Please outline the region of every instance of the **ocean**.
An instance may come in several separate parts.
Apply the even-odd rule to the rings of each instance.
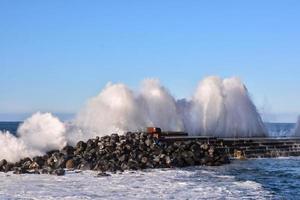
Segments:
[[[140,171],[135,172],[129,171],[123,173],[112,174],[108,177],[96,177],[97,173],[92,171],[87,171],[79,173],[75,173],[71,171],[67,172],[66,176],[60,177],[45,175],[15,175],[11,173],[5,174],[0,172],[0,199],[300,199],[300,158],[296,157],[290,157],[286,158],[259,159],[239,160],[235,160],[231,164],[217,167],[193,167],[177,169],[160,169]],[[282,137],[291,135],[295,124],[277,123],[267,123],[266,126],[270,133],[274,137]],[[0,122],[0,130],[8,130],[15,135],[18,126],[20,122]]]

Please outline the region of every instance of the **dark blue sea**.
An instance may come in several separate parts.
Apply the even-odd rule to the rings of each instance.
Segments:
[[[144,196],[153,197],[149,199],[279,199],[300,199],[300,157],[288,157],[286,158],[236,160],[230,164],[218,167],[196,167],[180,169],[170,169],[164,170],[158,169],[145,172],[123,173],[122,175],[114,174],[110,177],[102,178],[95,178],[94,172],[84,172],[80,174],[75,174],[68,171],[65,177],[61,177],[26,175],[18,176],[13,174],[7,175],[0,173],[0,199],[49,199],[55,196],[59,199],[143,199]],[[266,126],[272,136],[277,137],[288,137],[292,135],[295,124],[281,123],[267,123]],[[15,134],[18,126],[21,122],[0,122],[0,130],[6,130]]]

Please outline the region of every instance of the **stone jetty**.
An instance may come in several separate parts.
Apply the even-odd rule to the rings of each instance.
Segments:
[[[71,170],[92,170],[99,171],[99,176],[105,176],[107,172],[113,172],[128,170],[141,170],[150,168],[171,168],[193,166],[200,165],[217,166],[229,163],[229,156],[226,150],[218,140],[211,140],[202,138],[169,140],[159,139],[152,134],[145,132],[129,132],[123,135],[114,134],[78,142],[75,146],[67,146],[60,150],[54,150],[49,152],[44,155],[31,158],[25,158],[15,163],[10,163],[5,160],[0,161],[0,171],[5,172],[12,171],[16,174],[32,173],[33,174],[43,174],[64,175],[66,169]]]

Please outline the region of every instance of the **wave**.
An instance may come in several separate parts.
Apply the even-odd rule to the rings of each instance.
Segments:
[[[140,89],[136,91],[121,83],[114,84],[108,83],[100,93],[95,97],[91,98],[72,121],[64,123],[50,113],[37,113],[25,121],[19,128],[17,132],[17,137],[9,136],[8,133],[1,134],[0,143],[6,144],[7,148],[1,148],[0,153],[0,157],[13,161],[23,157],[41,154],[49,150],[63,148],[67,143],[74,144],[80,140],[85,140],[97,136],[101,136],[116,132],[120,133],[129,131],[142,130],[148,126],[152,126],[159,127],[167,131],[186,131],[192,135],[214,136],[221,137],[249,137],[266,136],[266,130],[259,114],[249,95],[247,88],[240,79],[235,77],[224,79],[214,76],[210,76],[199,82],[194,94],[189,98],[178,100],[162,85],[158,79],[145,79],[142,83]],[[23,153],[18,154],[19,151]]]

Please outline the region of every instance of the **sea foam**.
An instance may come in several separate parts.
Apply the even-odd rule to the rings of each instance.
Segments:
[[[19,159],[27,157],[31,157],[41,155],[50,150],[60,149],[64,147],[67,143],[65,129],[65,125],[50,113],[42,113],[38,112],[27,119],[19,127],[17,132],[17,136],[13,136],[10,132],[0,132],[0,159],[5,159],[12,162],[18,161]]]

